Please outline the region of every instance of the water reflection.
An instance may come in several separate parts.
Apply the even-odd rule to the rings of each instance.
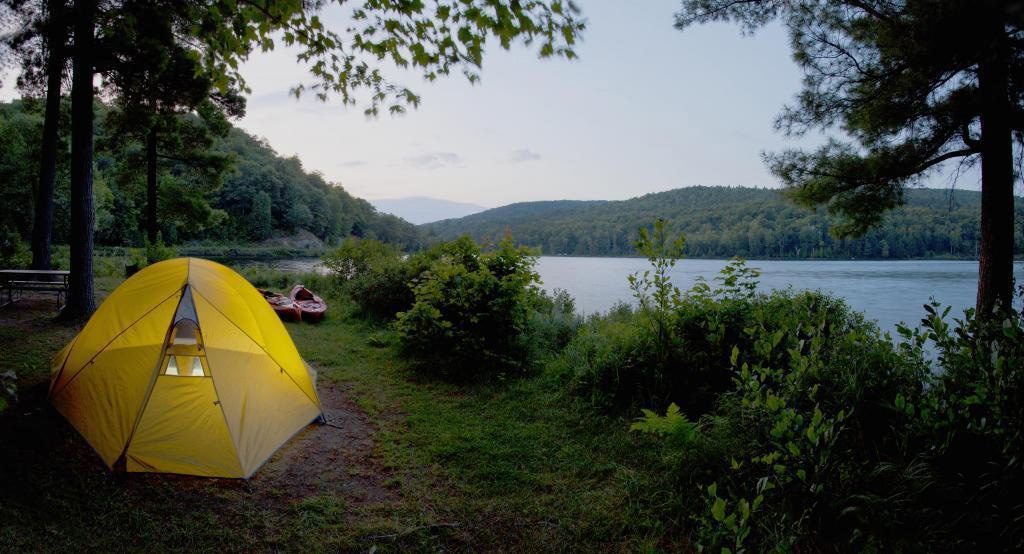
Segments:
[[[951,314],[958,315],[966,308],[974,305],[977,282],[977,263],[971,261],[783,261],[753,260],[747,264],[761,270],[761,289],[819,289],[842,297],[855,309],[876,320],[884,330],[894,330],[897,323],[903,321],[916,324],[923,315],[922,305],[934,298],[952,307]],[[633,301],[626,279],[628,274],[649,269],[649,263],[645,259],[623,258],[542,257],[537,266],[546,289],[564,288],[576,298],[578,308],[585,313],[604,311],[619,301]],[[722,260],[681,260],[671,273],[674,284],[684,290],[692,286],[698,278],[713,279],[728,261]],[[1017,262],[1014,270],[1019,282],[1024,275],[1024,264]]]

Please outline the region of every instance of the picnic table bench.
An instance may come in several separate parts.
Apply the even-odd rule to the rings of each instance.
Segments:
[[[70,272],[65,270],[4,269],[0,273],[0,289],[6,290],[6,301],[0,305],[2,307],[21,299],[23,293],[27,291],[34,292],[52,292],[57,294],[57,307],[61,308],[68,291],[68,281]]]

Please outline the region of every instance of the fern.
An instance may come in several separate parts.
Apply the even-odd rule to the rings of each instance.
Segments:
[[[648,434],[675,438],[685,443],[691,443],[696,437],[699,428],[695,423],[691,422],[675,403],[671,403],[663,417],[651,410],[642,409],[643,417],[639,418],[630,426],[630,430]]]

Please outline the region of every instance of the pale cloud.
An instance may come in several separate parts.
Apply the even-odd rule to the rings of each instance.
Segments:
[[[435,151],[408,157],[405,158],[405,163],[409,166],[422,169],[436,169],[461,165],[463,162],[460,156],[453,152],[445,152]]]
[[[365,166],[368,162],[364,160],[354,160],[350,161],[340,162],[337,165],[340,167],[354,167]]]
[[[541,155],[529,149],[519,149],[511,152],[507,159],[508,162],[513,164],[541,160]]]

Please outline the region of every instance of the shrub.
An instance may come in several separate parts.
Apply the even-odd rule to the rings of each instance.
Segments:
[[[647,410],[633,429],[661,436],[665,479],[658,487],[674,491],[663,504],[667,518],[689,520],[697,548],[714,551],[906,551],[1010,551],[1024,548],[1024,505],[1018,492],[1024,488],[1021,469],[1024,415],[1024,316],[1012,309],[981,320],[969,309],[962,320],[946,323],[947,310],[931,304],[919,330],[901,329],[904,341],[898,345],[837,300],[818,293],[748,294],[734,287],[740,298],[724,299],[707,287],[704,294],[692,294],[679,305],[689,311],[679,321],[692,321],[699,329],[729,331],[731,318],[744,322],[743,331],[728,354],[732,387],[714,396],[711,411],[692,421],[673,404],[663,417]],[[716,357],[721,340],[715,334],[701,345],[692,334],[686,341],[693,349],[710,348]]]
[[[589,320],[552,366],[576,392],[588,395],[595,404],[619,410],[642,408],[670,409],[663,417],[648,409],[633,429],[663,437],[664,480],[658,488],[674,491],[662,504],[668,519],[693,523],[695,545],[712,551],[819,550],[839,544],[855,550],[911,547],[923,539],[919,529],[929,528],[922,495],[935,471],[918,453],[923,444],[916,406],[928,399],[930,371],[922,356],[896,346],[872,324],[840,301],[819,292],[757,292],[758,273],[740,260],[731,261],[713,283],[701,281],[684,294],[668,280],[669,256],[677,255],[682,241],[670,241],[662,225],[655,225],[651,234],[642,234],[637,246],[648,254],[653,269],[629,279],[640,307],[634,310],[622,309]]]
[[[483,377],[523,370],[530,356],[528,325],[537,300],[537,274],[532,270],[535,260],[525,249],[516,249],[508,237],[491,252],[482,252],[480,246],[466,236],[454,241],[439,245],[424,254],[420,261],[429,261],[429,268],[413,281],[414,304],[408,310],[397,314],[396,326],[403,352],[424,372],[460,379]]]
[[[342,288],[364,315],[387,319],[412,306],[414,298],[409,282],[418,274],[418,264],[408,258],[403,259],[400,251],[391,245],[372,239],[361,239],[352,237],[343,241],[339,247],[323,257],[324,264],[333,274]]]
[[[531,349],[530,360],[537,360],[562,350],[575,336],[582,322],[582,318],[576,313],[574,298],[562,289],[555,289],[551,295],[539,289],[533,297],[533,305],[527,327],[528,343]]]
[[[846,544],[860,548],[881,548],[851,522],[857,498],[892,490],[889,480],[870,474],[883,463],[904,462],[898,454],[906,444],[907,433],[893,433],[894,427],[907,430],[908,417],[890,400],[895,397],[918,398],[922,394],[920,365],[900,356],[895,347],[872,326],[840,309],[814,310],[820,300],[806,294],[796,296],[790,314],[775,309],[756,319],[746,363],[741,361],[741,347],[734,347],[730,358],[735,368],[734,390],[722,395],[721,404],[733,403],[731,428],[739,429],[745,448],[732,454],[730,465],[705,491],[709,499],[705,511],[697,514],[698,540],[701,545],[737,549],[751,543],[758,549],[770,545],[784,549],[817,549],[826,544]]]
[[[177,257],[178,253],[176,248],[170,245],[165,245],[161,233],[158,231],[156,240],[153,244],[146,240],[144,246],[147,263],[151,264]]]
[[[322,263],[338,278],[343,281],[350,281],[366,271],[378,259],[399,259],[401,254],[399,250],[393,246],[374,239],[363,239],[356,237],[349,237],[342,241],[336,249],[322,256]]]
[[[1024,547],[1024,502],[1019,494],[1024,488],[1024,355],[1024,309],[1005,308],[988,317],[980,317],[970,308],[962,318],[947,323],[948,309],[934,303],[925,307],[927,312],[918,330],[900,329],[905,348],[917,357],[933,356],[933,376],[922,398],[897,398],[896,403],[915,418],[919,434],[916,445],[927,461],[931,483],[918,508],[928,513],[925,529],[948,542],[950,549],[983,551],[1020,550]],[[1024,303],[1023,287],[1018,298]]]

